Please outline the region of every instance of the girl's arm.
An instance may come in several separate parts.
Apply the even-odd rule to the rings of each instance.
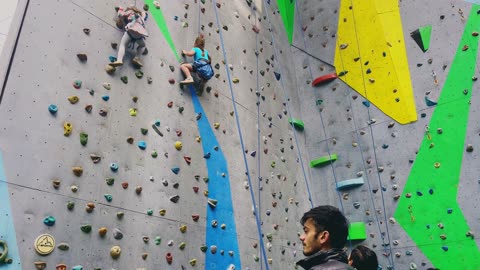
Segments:
[[[182,50],[182,54],[187,56],[191,56],[190,57],[195,55],[195,51],[193,50],[190,51]]]
[[[211,63],[211,58],[209,53],[208,58],[209,63]]]

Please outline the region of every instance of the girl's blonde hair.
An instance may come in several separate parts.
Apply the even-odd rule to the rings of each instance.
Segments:
[[[195,39],[194,46],[195,47],[200,48],[202,51],[202,56],[205,56],[204,50],[205,42],[204,36],[201,34]]]

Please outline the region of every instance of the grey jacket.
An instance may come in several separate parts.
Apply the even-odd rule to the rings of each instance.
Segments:
[[[334,249],[327,251],[320,251],[296,263],[300,266],[307,270],[355,270],[347,264],[347,255],[343,250],[339,249]]]

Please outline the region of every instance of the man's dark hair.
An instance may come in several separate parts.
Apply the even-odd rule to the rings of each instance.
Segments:
[[[378,268],[378,261],[377,256],[374,251],[364,246],[360,245],[353,249],[350,256],[350,260],[352,260],[352,267],[356,268],[358,270],[377,270]]]
[[[346,244],[348,232],[348,222],[346,218],[340,211],[338,208],[328,205],[324,205],[313,208],[309,211],[304,214],[301,220],[301,223],[303,226],[308,219],[312,219],[316,230],[317,235],[323,231],[328,231],[330,236],[330,243],[333,248],[343,248]]]

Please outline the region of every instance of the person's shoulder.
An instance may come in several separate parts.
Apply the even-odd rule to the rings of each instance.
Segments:
[[[312,267],[310,270],[355,270],[351,266],[342,262],[334,260],[329,260],[323,264]]]

